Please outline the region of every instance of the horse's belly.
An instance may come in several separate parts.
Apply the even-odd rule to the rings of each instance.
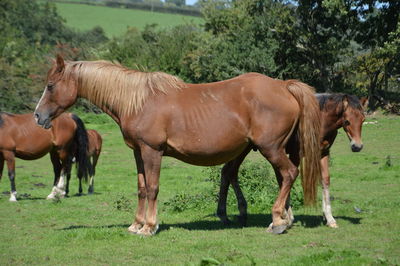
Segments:
[[[25,160],[35,160],[41,158],[51,151],[51,147],[46,147],[46,149],[30,150],[31,149],[18,150],[18,147],[15,154],[15,156],[18,158]]]
[[[174,145],[170,142],[167,149],[164,154],[164,155],[173,157],[180,160],[190,164],[196,165],[205,166],[217,165],[222,164],[234,159],[242,153],[249,144],[247,140],[242,139],[235,142],[226,143],[222,141],[219,144],[215,143],[210,143],[198,141],[193,140],[193,143],[186,143],[186,145]]]

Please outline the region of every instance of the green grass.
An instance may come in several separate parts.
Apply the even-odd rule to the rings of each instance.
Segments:
[[[191,166],[170,158],[165,158],[162,166],[159,199],[159,215],[160,229],[157,235],[147,238],[127,234],[127,228],[133,220],[136,203],[136,174],[132,151],[124,145],[119,128],[107,116],[81,115],[88,128],[96,129],[102,134],[104,141],[96,176],[95,195],[78,197],[73,194],[77,192],[77,180],[72,180],[70,197],[57,202],[44,200],[52,188],[52,170],[48,156],[36,161],[17,160],[17,188],[20,198],[18,203],[8,203],[9,180],[5,175],[0,185],[0,224],[0,265],[24,265],[29,264],[52,265],[56,264],[71,265],[118,265],[122,264],[139,265],[215,265],[219,263],[231,265],[351,265],[400,264],[400,213],[398,209],[400,202],[400,136],[400,117],[382,117],[366,119],[379,123],[364,125],[363,132],[364,150],[359,153],[351,153],[346,135],[342,131],[332,149],[331,188],[333,213],[339,223],[340,229],[332,229],[323,225],[320,204],[314,209],[300,208],[295,210],[295,225],[288,233],[279,236],[268,234],[265,230],[271,219],[270,209],[259,212],[250,206],[248,227],[242,229],[235,223],[225,228],[214,215],[216,204],[211,201],[208,208],[177,213],[164,208],[163,203],[179,192],[198,193],[210,187],[200,167]],[[249,160],[261,160],[260,156],[254,152],[249,155]],[[229,212],[233,220],[237,211],[230,207]],[[392,166],[385,166],[389,154]]]
[[[69,26],[78,30],[89,30],[96,26],[101,26],[108,37],[119,36],[126,32],[128,27],[135,27],[142,30],[146,24],[157,24],[161,27],[171,27],[186,23],[192,23],[199,24],[203,22],[203,18],[174,14],[162,13],[138,10],[130,9],[115,8],[69,3],[55,3],[59,14],[66,19],[66,24]]]

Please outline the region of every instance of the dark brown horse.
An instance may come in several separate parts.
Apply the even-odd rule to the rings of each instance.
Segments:
[[[130,232],[142,235],[153,235],[157,229],[157,199],[162,156],[171,156],[191,164],[207,166],[230,162],[252,147],[256,147],[273,166],[282,185],[272,211],[274,233],[281,233],[287,228],[288,222],[285,206],[291,187],[299,172],[298,168],[286,156],[285,148],[291,136],[297,136],[296,141],[297,155],[304,157],[304,173],[302,183],[306,202],[315,202],[317,181],[320,180],[320,144],[319,139],[320,129],[318,104],[310,87],[298,81],[285,81],[273,79],[257,73],[245,74],[229,80],[206,84],[187,84],[175,77],[161,72],[148,73],[130,70],[118,65],[103,61],[93,61],[66,62],[59,55],[54,65],[49,71],[47,77],[47,85],[42,97],[36,108],[35,113],[38,124],[46,128],[51,127],[51,121],[76,102],[77,97],[86,98],[110,115],[119,125],[126,144],[133,149],[138,173],[138,205],[135,219],[128,229]]]
[[[334,142],[339,129],[343,128],[347,135],[350,141],[351,149],[354,152],[359,152],[363,146],[361,139],[361,135],[362,125],[365,118],[363,108],[366,103],[366,99],[359,100],[355,95],[339,94],[315,94],[319,102],[321,114],[321,143],[323,148],[320,162],[322,171],[322,181],[323,191],[322,204],[324,216],[329,227],[336,228],[337,224],[332,215],[329,191],[330,180],[329,169],[329,156],[330,148]],[[229,223],[226,211],[226,203],[228,188],[231,183],[238,201],[238,208],[240,213],[239,217],[239,221],[242,225],[246,225],[247,211],[247,204],[239,185],[238,180],[238,172],[240,163],[228,164],[222,169],[220,190],[217,214],[223,223]],[[287,205],[289,215],[292,223],[294,219],[291,208]],[[247,154],[243,154],[242,156],[237,158],[235,162],[242,162]],[[291,153],[290,146],[287,152]],[[297,161],[293,164],[298,165]]]
[[[87,129],[88,140],[87,155],[88,159],[90,162],[90,166],[88,170],[89,178],[90,176],[89,183],[88,194],[93,194],[94,192],[94,183],[95,169],[101,152],[102,144],[102,138],[100,134],[95,130],[93,130],[89,129],[88,131]],[[79,182],[79,194],[82,194],[83,191],[82,186],[82,180],[80,177]],[[70,174],[67,179],[66,192],[68,195],[69,190]]]
[[[49,130],[43,129],[36,124],[33,114],[12,114],[11,113],[0,113],[0,179],[2,175],[5,160],[7,163],[8,173],[11,184],[11,192],[10,201],[16,201],[15,170],[15,157],[25,160],[34,160],[40,158],[49,153],[54,171],[54,182],[52,192],[48,195],[47,199],[54,198],[58,193],[62,198],[65,194],[64,185],[66,175],[70,175],[72,157],[76,156],[78,167],[78,177],[81,179],[87,175],[88,165],[86,158],[86,153],[88,141],[86,132],[83,122],[75,115],[68,113],[61,115],[53,121],[53,127]]]

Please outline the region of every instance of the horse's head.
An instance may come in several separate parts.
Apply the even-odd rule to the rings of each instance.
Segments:
[[[362,125],[365,119],[363,107],[366,105],[367,100],[363,98],[359,101],[355,96],[351,96],[345,95],[343,99],[343,117],[342,115],[343,123],[343,127],[350,141],[351,148],[353,152],[359,152],[363,148],[363,144],[361,138]]]
[[[58,54],[57,57],[52,67],[48,72],[47,77],[47,83],[42,96],[36,107],[34,114],[36,122],[42,127],[47,129],[51,127],[51,121],[63,112],[69,107],[74,104],[77,98],[77,83],[71,74],[65,75],[66,66],[63,58]]]

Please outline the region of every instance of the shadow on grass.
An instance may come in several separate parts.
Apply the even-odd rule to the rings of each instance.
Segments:
[[[239,223],[236,218],[230,215],[231,223],[227,225],[222,224],[219,220],[206,220],[210,217],[216,217],[212,214],[205,216],[201,220],[182,223],[161,223],[159,226],[159,232],[173,228],[180,228],[188,230],[205,230],[214,231],[228,229],[238,229],[243,228]],[[313,228],[325,225],[322,216],[310,215],[297,215],[295,219],[294,223],[300,223],[302,227],[309,228]],[[247,227],[262,227],[267,228],[272,221],[272,218],[270,214],[248,214],[248,220]],[[76,226],[76,225],[63,228],[58,230],[88,229],[91,228],[97,229],[104,228],[128,228],[131,224],[112,224],[114,225],[94,226],[81,225]],[[350,217],[344,216],[337,216],[336,218],[339,220],[344,220],[348,221],[353,224],[360,224],[361,218]]]
[[[20,201],[24,201],[31,200],[29,201],[42,200],[46,198],[41,197],[32,197],[31,194],[25,193],[24,193],[22,194],[17,195],[17,200]],[[9,197],[10,193],[7,191],[8,192],[3,192],[2,194],[6,196],[4,197]]]

